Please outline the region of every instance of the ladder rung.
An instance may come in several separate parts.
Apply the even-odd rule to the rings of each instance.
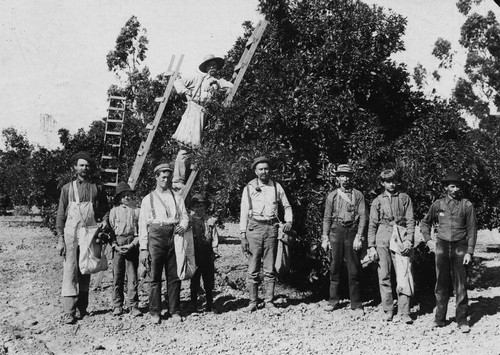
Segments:
[[[235,66],[234,71],[235,72],[241,69],[242,65],[242,61],[241,61]]]
[[[246,45],[246,47],[249,47],[254,41],[255,40],[255,36],[252,34],[248,39]]]
[[[157,97],[156,99],[155,97],[155,102],[161,102],[165,101],[165,98],[163,97]]]
[[[116,156],[108,155],[102,155],[102,159],[117,159],[117,158]]]
[[[119,135],[123,134],[121,132],[107,131],[104,133],[110,135],[116,135],[114,136]]]
[[[108,110],[121,111],[125,111],[125,108],[113,107],[109,106],[111,107],[108,107]]]
[[[117,174],[118,173],[118,169],[114,169],[108,168],[103,170],[105,171],[103,172],[109,173],[113,173]]]
[[[154,128],[154,124],[152,123],[150,123],[146,125],[146,129],[150,130]]]
[[[107,119],[107,122],[114,123],[122,123],[125,121],[123,120],[111,119]]]
[[[102,184],[105,186],[116,187],[117,185],[117,183],[115,182],[106,182]]]
[[[109,96],[109,99],[112,100],[126,100],[126,97],[118,96]]]
[[[122,145],[119,144],[108,144],[109,147],[118,148]]]

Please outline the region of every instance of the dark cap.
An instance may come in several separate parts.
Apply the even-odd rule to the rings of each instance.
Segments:
[[[442,179],[442,182],[443,184],[455,182],[462,183],[464,182],[461,176],[458,172],[454,171],[450,171],[446,176],[446,177]]]
[[[262,156],[254,159],[251,166],[251,169],[254,170],[257,165],[261,163],[266,163],[270,164],[270,160],[266,157]]]
[[[119,182],[116,188],[116,191],[115,196],[117,196],[122,193],[125,192],[134,192],[134,191],[130,186],[128,183],[121,181],[123,182]]]
[[[349,173],[353,174],[354,172],[353,168],[348,164],[339,164],[336,170],[337,175],[339,173]]]
[[[173,168],[171,164],[167,163],[163,163],[158,165],[154,168],[154,173],[156,174],[157,172],[164,171],[169,171],[173,172]]]
[[[206,203],[206,200],[202,194],[195,194],[191,199],[190,203],[191,205],[195,203]]]
[[[80,151],[71,157],[71,162],[75,164],[76,164],[79,159],[83,159],[87,161],[91,166],[95,166],[95,162],[91,157],[89,153],[85,151]]]

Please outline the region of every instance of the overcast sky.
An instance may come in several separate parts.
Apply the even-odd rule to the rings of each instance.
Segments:
[[[149,46],[146,62],[154,76],[165,71],[172,54],[176,55],[185,54],[181,72],[193,72],[206,54],[225,55],[243,31],[241,25],[246,19],[256,23],[261,17],[256,11],[258,0],[152,0],[148,1],[110,0],[93,1],[59,0],[0,0],[0,129],[11,126],[26,132],[31,140],[47,144],[40,127],[40,114],[51,114],[57,122],[55,130],[63,126],[73,131],[81,127],[87,128],[91,122],[106,115],[106,90],[116,80],[113,74],[108,72],[105,57],[113,47],[120,30],[130,16],[135,15],[148,32]],[[398,61],[406,62],[411,70],[420,61],[430,73],[437,68],[437,62],[431,55],[433,44],[438,37],[448,38],[458,47],[459,28],[465,18],[457,11],[454,0],[365,0],[394,10],[407,18],[408,22],[405,39],[407,51],[395,57]],[[439,93],[448,96],[453,78],[459,75],[457,71],[448,74],[438,86]],[[491,6],[499,17],[499,10],[490,0]],[[465,59],[457,54],[457,62]]]

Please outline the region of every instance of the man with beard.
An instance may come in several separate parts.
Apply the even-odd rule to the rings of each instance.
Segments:
[[[173,178],[173,187],[177,189],[183,189],[190,171],[190,159],[192,150],[200,147],[204,128],[206,124],[204,104],[211,99],[214,94],[220,90],[225,91],[234,86],[231,82],[217,77],[217,73],[224,65],[224,59],[210,54],[204,58],[202,63],[199,65],[199,69],[203,74],[192,76],[180,77],[173,83],[176,90],[180,95],[184,95],[187,101],[187,108],[172,138],[179,142],[179,151],[175,163]]]
[[[284,210],[284,221],[283,232],[290,232],[293,219],[292,209],[281,185],[270,179],[270,161],[265,157],[258,157],[253,162],[251,167],[257,177],[248,183],[243,190],[241,202],[240,227],[240,235],[242,251],[248,258],[248,285],[250,302],[245,312],[254,312],[257,308],[259,276],[262,258],[264,281],[266,286],[265,303],[266,308],[275,309],[273,302],[275,286],[275,265],[277,249],[277,242],[279,222],[278,215],[278,207],[280,203]]]
[[[173,167],[169,164],[160,164],[154,168],[156,183],[156,188],[142,200],[139,218],[139,233],[140,261],[146,268],[151,259],[151,281],[149,299],[149,308],[152,324],[159,324],[161,319],[161,286],[163,269],[165,269],[166,276],[169,311],[172,317],[172,322],[176,323],[182,321],[180,314],[180,296],[181,282],[178,277],[174,240],[174,234],[183,234],[188,227],[189,219],[182,196],[172,191],[172,177]]]
[[[64,185],[61,190],[56,220],[56,228],[58,236],[58,242],[57,249],[60,255],[64,257],[62,292],[64,313],[63,323],[74,324],[77,319],[83,318],[87,312],[89,293],[90,275],[82,275],[78,263],[79,250],[76,229],[85,226],[97,226],[104,230],[108,225],[109,209],[108,200],[101,184],[96,184],[90,180],[90,170],[95,167],[95,163],[87,152],[79,152],[72,157],[76,174],[76,179]]]
[[[421,223],[421,233],[431,249],[435,250],[436,270],[436,284],[435,288],[436,304],[435,316],[432,327],[441,327],[445,325],[449,295],[448,286],[452,281],[456,297],[456,321],[459,328],[463,333],[468,333],[470,329],[467,319],[468,300],[467,295],[467,269],[471,263],[477,237],[476,216],[472,203],[466,199],[462,198],[461,190],[463,183],[461,176],[455,172],[451,172],[441,181],[445,187],[446,196],[434,202]],[[431,228],[433,224],[437,226],[436,241],[431,240]]]
[[[350,165],[342,164],[337,167],[336,176],[339,188],[329,193],[326,199],[323,223],[322,246],[326,252],[330,251],[330,281],[329,300],[325,310],[331,312],[339,307],[339,288],[341,267],[345,257],[348,274],[351,308],[354,312],[354,316],[358,318],[364,315],[361,299],[359,278],[361,266],[357,252],[362,246],[363,236],[367,223],[367,219],[364,196],[361,192],[353,188],[352,180],[354,171]]]

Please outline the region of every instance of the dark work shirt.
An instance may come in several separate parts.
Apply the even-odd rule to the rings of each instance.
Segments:
[[[96,221],[108,220],[109,216],[109,204],[104,190],[102,185],[93,183],[88,181],[84,181],[76,179],[80,202],[93,201],[94,213]],[[74,182],[72,181],[62,186],[59,202],[56,220],[56,229],[59,236],[63,235],[64,228],[67,216],[67,211],[70,200],[74,202],[74,196],[69,197],[70,185]]]
[[[355,203],[350,204],[341,197],[337,189],[329,193],[325,202],[325,209],[323,223],[323,235],[328,235],[333,222],[348,222],[353,221],[355,224],[358,223],[358,229],[357,234],[362,236],[367,224],[367,216],[364,196],[361,192],[355,189],[351,191],[346,191],[346,195]]]
[[[468,244],[468,253],[473,254],[477,237],[477,225],[475,212],[472,203],[466,199],[456,200],[448,196],[438,200],[433,203],[425,217],[421,222],[421,231],[423,236],[426,241],[430,240],[431,236],[431,229],[434,224],[437,229],[437,238],[442,240],[454,242],[461,241],[466,241]]]

